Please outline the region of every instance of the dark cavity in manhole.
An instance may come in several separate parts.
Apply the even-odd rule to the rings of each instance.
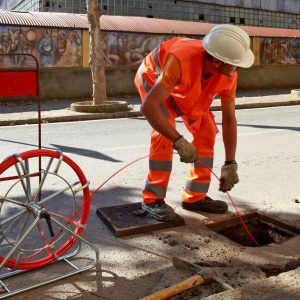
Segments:
[[[253,237],[258,242],[259,246],[267,245],[273,243],[279,244],[291,238],[300,234],[300,230],[293,227],[280,221],[267,216],[256,213],[251,213],[243,216],[243,220]],[[258,247],[250,238],[238,218],[228,220],[219,222],[207,226],[220,234],[241,245],[249,247]]]

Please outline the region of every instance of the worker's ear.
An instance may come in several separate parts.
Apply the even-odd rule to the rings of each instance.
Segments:
[[[223,62],[215,58],[213,60],[213,64],[216,69],[219,69],[223,64]]]

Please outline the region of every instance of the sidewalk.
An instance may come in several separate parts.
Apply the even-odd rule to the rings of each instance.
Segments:
[[[43,101],[41,109],[42,121],[44,123],[78,121],[102,119],[115,118],[121,118],[143,116],[140,112],[140,101],[138,97],[124,97],[113,100],[123,100],[127,101],[131,110],[127,111],[111,113],[85,113],[70,111],[70,104],[78,100],[51,100]],[[267,107],[294,105],[300,105],[300,96],[294,97],[296,96],[291,95],[291,90],[268,90],[270,91],[241,92],[237,93],[236,106],[237,109]],[[15,102],[0,102],[0,126],[4,126],[30,124],[34,124],[38,122],[37,116],[37,107],[36,103]],[[220,110],[220,100],[217,99],[213,101],[212,110]]]

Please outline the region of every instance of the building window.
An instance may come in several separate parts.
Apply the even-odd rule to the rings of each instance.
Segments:
[[[230,23],[235,23],[235,17],[230,17]]]
[[[245,24],[245,18],[240,18],[240,24]]]
[[[205,18],[204,19],[204,14],[199,14],[199,20],[204,20]]]

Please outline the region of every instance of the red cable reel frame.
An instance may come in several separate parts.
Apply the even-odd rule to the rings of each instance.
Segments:
[[[7,83],[1,86],[0,97],[6,97],[4,98],[15,97],[33,96],[37,97],[38,103],[38,145],[39,149],[26,151],[19,154],[19,156],[23,161],[31,158],[38,157],[39,159],[39,174],[41,171],[41,157],[58,158],[62,157],[62,161],[72,168],[77,176],[83,188],[83,202],[73,215],[69,220],[70,223],[72,220],[79,211],[82,210],[80,218],[74,231],[77,235],[81,235],[87,222],[90,209],[90,193],[87,180],[84,174],[78,165],[72,160],[58,151],[41,149],[41,105],[39,81],[39,65],[37,60],[33,55],[27,54],[0,54],[0,58],[7,56],[26,56],[30,57],[34,60],[36,68],[18,69],[8,69],[0,70],[0,81]],[[51,263],[70,249],[76,242],[76,237],[71,236],[60,248],[56,250],[54,254],[50,252],[45,257],[34,260],[30,260],[35,254],[21,259],[20,258],[20,263],[10,257],[4,266],[8,268],[31,269],[41,267]],[[4,160],[0,165],[0,176],[8,169],[19,162],[17,156],[14,155]],[[11,180],[11,178],[0,178],[0,181]],[[5,258],[0,256],[0,264]],[[28,257],[29,261],[25,262]]]
[[[83,200],[82,204],[78,207],[74,214],[70,217],[66,224],[73,221],[71,220],[81,211],[80,219],[76,223],[76,227],[74,231],[76,234],[81,235],[87,222],[89,216],[90,206],[90,192],[88,186],[88,182],[84,174],[78,165],[72,160],[68,157],[62,154],[62,161],[72,168],[78,177],[80,183],[83,187]],[[17,269],[31,269],[40,267],[49,264],[65,253],[75,244],[77,239],[73,236],[70,237],[60,248],[56,250],[54,254],[50,252],[45,257],[35,260],[27,262],[24,260],[33,258],[35,254],[27,257],[22,258],[23,262],[18,263],[13,259],[9,259],[5,266],[5,267],[9,268],[13,268],[17,265]],[[25,161],[31,158],[47,157],[51,158],[55,158],[59,159],[61,155],[61,152],[45,149],[39,149],[35,150],[31,150],[23,152],[19,154],[21,159]],[[16,156],[12,156],[4,160],[0,165],[0,176],[11,167],[12,167],[19,162]],[[0,177],[0,181],[5,181],[6,177],[2,178]],[[59,234],[58,232],[53,238],[53,241]],[[0,264],[3,260],[3,257],[0,257]],[[37,174],[32,176],[38,176]]]

